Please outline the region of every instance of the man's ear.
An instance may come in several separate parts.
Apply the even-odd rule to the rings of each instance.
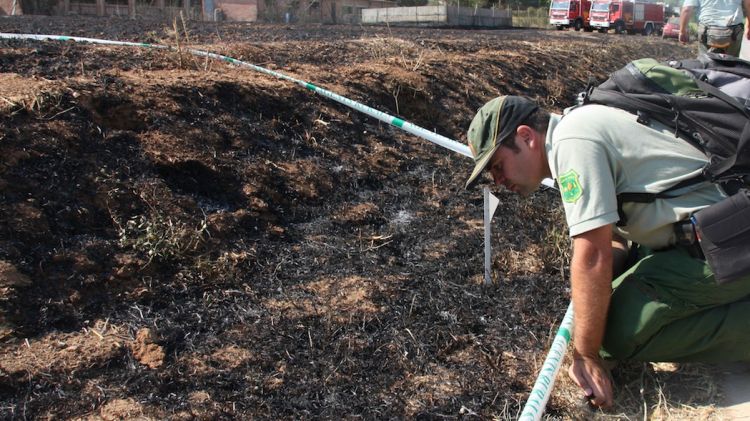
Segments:
[[[521,125],[517,127],[516,132],[520,139],[529,146],[533,143],[535,143],[536,133],[534,129],[529,126],[525,125]]]

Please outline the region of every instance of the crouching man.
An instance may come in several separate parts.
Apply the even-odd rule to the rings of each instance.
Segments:
[[[613,387],[604,360],[724,362],[750,360],[750,276],[718,286],[710,268],[702,258],[697,246],[678,245],[675,227],[694,213],[725,198],[724,194],[715,184],[704,182],[675,192],[676,197],[647,203],[618,203],[618,195],[625,192],[657,193],[700,174],[707,159],[699,150],[673,135],[672,131],[655,123],[645,125],[638,122],[636,116],[621,110],[599,105],[586,105],[572,110],[563,117],[545,111],[529,99],[513,96],[494,98],[479,110],[468,130],[468,142],[474,157],[475,167],[467,183],[467,189],[486,171],[495,183],[522,195],[531,194],[545,177],[554,178],[559,186],[573,248],[570,274],[575,327],[573,361],[568,373],[594,405],[607,408],[613,404]],[[635,263],[625,268],[629,255]],[[629,252],[627,244],[634,244],[636,249]]]

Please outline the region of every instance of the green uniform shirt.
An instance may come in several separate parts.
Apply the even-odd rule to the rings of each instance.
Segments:
[[[564,117],[552,114],[546,140],[546,152],[552,175],[559,184],[571,237],[619,221],[616,194],[627,192],[634,193],[659,193],[681,181],[698,175],[706,162],[704,154],[683,140],[676,138],[668,128],[656,123],[647,126],[636,122],[636,116],[622,110],[598,105],[589,105],[572,109]],[[622,208],[627,217],[627,226],[615,227],[615,232],[628,239],[648,247],[658,249],[674,244],[673,223],[687,218],[691,214],[725,197],[716,185],[706,182],[674,192],[680,196],[672,199],[658,199],[651,204],[625,203]]]

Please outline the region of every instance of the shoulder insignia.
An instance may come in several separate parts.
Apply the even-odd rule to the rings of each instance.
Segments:
[[[559,176],[558,184],[560,185],[563,201],[569,203],[575,203],[583,194],[583,190],[580,183],[578,174],[573,170],[569,170],[569,171]]]

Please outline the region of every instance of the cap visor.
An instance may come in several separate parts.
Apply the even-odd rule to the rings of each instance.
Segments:
[[[478,181],[479,177],[488,164],[494,154],[497,150],[500,145],[497,145],[478,161],[476,163],[473,171],[467,182],[466,181],[465,189],[468,189],[474,186],[477,181]]]

